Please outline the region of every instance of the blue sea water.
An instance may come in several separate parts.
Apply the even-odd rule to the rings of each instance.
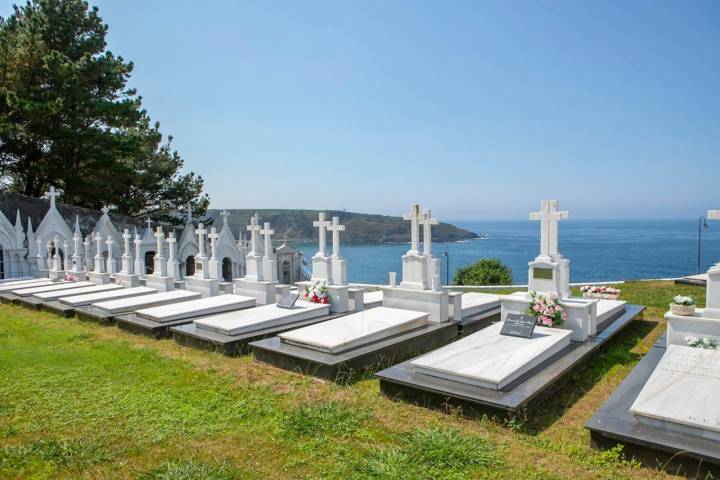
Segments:
[[[568,220],[560,223],[559,249],[571,262],[571,282],[583,282],[675,277],[696,273],[698,220]],[[445,284],[447,263],[444,253],[447,247],[449,255],[450,281],[456,268],[484,258],[498,258],[512,269],[514,284],[527,283],[527,263],[539,254],[539,223],[527,221],[451,221],[450,223],[488,237],[481,240],[471,240],[461,243],[433,243],[433,253],[440,258],[442,267],[441,280]],[[347,259],[349,281],[361,283],[387,283],[388,271],[394,271],[401,275],[401,257],[408,249],[408,244],[355,245],[341,244],[341,254]],[[706,271],[711,264],[720,260],[720,222],[709,222],[709,228],[702,231],[701,271]],[[297,244],[307,261],[317,252],[317,244]]]

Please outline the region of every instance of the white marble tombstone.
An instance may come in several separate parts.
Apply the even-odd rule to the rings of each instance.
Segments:
[[[403,265],[402,280],[398,287],[390,286],[383,288],[383,307],[416,310],[428,313],[430,322],[445,322],[449,320],[449,293],[439,286],[439,275],[434,274],[430,277],[431,268],[439,268],[431,254],[431,237],[430,228],[438,221],[431,217],[429,209],[425,218],[421,212],[419,204],[413,204],[409,213],[403,215],[403,219],[411,221],[411,248],[402,258]],[[424,251],[429,255],[419,252],[420,223],[425,219],[424,226],[426,234],[424,240]]]
[[[69,245],[67,240],[64,240],[63,242],[64,260],[63,258],[64,262],[63,268],[65,272],[67,272],[71,270],[71,265],[72,260],[70,255],[69,254]]]
[[[88,277],[90,281],[96,284],[105,284],[110,283],[110,273],[106,272],[106,262],[102,254],[102,237],[98,232],[93,239],[95,243],[94,270],[88,272]]]
[[[90,235],[85,237],[83,242],[84,250],[85,269],[86,273],[92,271],[94,267],[93,266],[93,258],[90,254],[91,250],[91,244],[92,240]]]
[[[142,238],[136,230],[133,242],[135,247],[134,270],[135,274],[139,276],[139,278],[145,278],[146,274],[145,267],[144,255],[142,253],[142,248],[143,242]]]
[[[196,230],[198,237],[198,253],[195,257],[195,274],[185,279],[185,289],[199,293],[205,298],[219,295],[219,280],[210,277],[209,264],[209,260],[206,254],[205,245],[205,237],[207,230],[201,222]]]
[[[65,277],[65,272],[63,266],[62,258],[60,254],[60,240],[58,235],[55,235],[53,241],[47,245],[48,251],[52,255],[51,262],[51,267],[49,271],[49,278],[53,280],[61,280]]]
[[[216,227],[211,227],[210,233],[208,235],[210,246],[210,258],[208,262],[208,270],[209,278],[217,280],[222,280],[222,265],[217,256],[217,241],[220,235],[217,232]],[[227,212],[223,212],[224,215]]]
[[[175,285],[175,281],[174,277],[168,275],[167,268],[167,263],[164,252],[165,235],[161,226],[157,226],[154,235],[156,239],[156,252],[154,258],[154,270],[152,274],[146,276],[146,287],[153,288],[161,292],[168,292],[174,290]]]
[[[332,269],[331,257],[327,255],[326,238],[326,231],[331,224],[330,222],[326,220],[324,211],[318,214],[318,220],[313,222],[313,226],[318,228],[319,242],[318,252],[312,258],[312,282],[322,282],[331,283]]]
[[[108,255],[106,260],[107,264],[107,272],[113,276],[117,273],[117,262],[114,256],[113,250],[113,246],[115,242],[113,241],[112,237],[108,236],[106,242]]]
[[[85,276],[81,251],[82,247],[83,249],[82,239],[78,229],[77,228],[73,235],[73,252],[71,264],[71,268],[69,270],[70,275],[71,275],[79,280],[85,280]]]
[[[403,215],[403,219],[411,221],[411,248],[402,258],[403,265],[402,280],[400,284],[400,288],[423,290],[427,290],[429,286],[426,257],[419,252],[419,224],[422,217],[419,204],[413,204],[409,213]]]
[[[167,268],[167,272],[168,276],[173,278],[176,282],[181,279],[180,269],[180,265],[176,257],[176,250],[177,238],[175,237],[175,233],[171,231],[168,235],[166,239],[168,253]]]
[[[251,223],[246,227],[251,234],[251,241],[250,250],[246,256],[246,273],[245,277],[232,280],[234,293],[238,295],[250,296],[256,299],[258,305],[264,305],[275,303],[278,297],[290,291],[290,286],[279,287],[277,277],[277,261],[272,248],[271,237],[274,232],[267,221],[262,227],[259,222],[259,217],[256,213],[251,219]],[[261,233],[264,237],[265,249],[261,248],[258,237]],[[265,251],[261,254],[261,250]]]
[[[533,261],[529,262],[529,272],[528,276],[529,282],[528,290],[547,294],[554,293],[563,298],[570,298],[569,271],[569,261],[558,252],[558,221],[569,218],[569,211],[559,211],[559,202],[555,200],[541,201],[541,211],[530,213],[530,219],[540,221],[541,229],[541,248],[540,255]]]
[[[432,289],[438,291],[440,287],[437,285],[433,285],[436,276],[439,282],[440,266],[440,260],[436,257],[432,255],[432,226],[439,225],[439,219],[433,218],[429,209],[425,209],[422,216],[423,234],[423,254],[426,260],[427,266],[428,285],[432,286]]]
[[[125,228],[122,237],[124,244],[123,254],[121,258],[121,270],[115,277],[116,284],[129,288],[131,288],[139,286],[139,276],[134,271],[134,267],[131,252],[130,239],[132,238],[129,229]]]

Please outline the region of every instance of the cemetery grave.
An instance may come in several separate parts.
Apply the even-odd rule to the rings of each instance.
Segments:
[[[105,324],[114,323],[116,316],[123,314],[130,313],[136,310],[197,299],[201,297],[199,293],[182,290],[173,290],[169,291],[120,299],[107,300],[93,303],[87,307],[80,307],[75,310],[76,316],[80,319],[86,321],[96,321]]]
[[[52,312],[62,316],[71,316],[79,309],[88,309],[92,303],[117,299],[127,298],[150,294],[157,293],[157,290],[145,287],[133,287],[114,289],[108,291],[64,296],[55,301],[47,302],[43,304],[43,310]]]
[[[559,211],[557,201],[544,201],[540,212],[532,213],[529,218],[541,221],[541,254],[529,264],[529,291],[499,296],[502,310],[501,322],[473,333],[428,354],[390,367],[376,374],[380,381],[381,392],[388,397],[402,399],[428,406],[455,405],[471,416],[489,412],[504,415],[516,415],[531,410],[574,372],[581,368],[601,346],[642,313],[645,307],[618,301],[576,298],[571,296],[569,281],[569,262],[558,250],[558,221],[569,217],[568,213]],[[522,331],[518,324],[524,321],[535,328],[519,336],[505,328],[512,322]],[[551,323],[554,328],[534,327],[550,314],[545,312],[550,305],[559,327]]]

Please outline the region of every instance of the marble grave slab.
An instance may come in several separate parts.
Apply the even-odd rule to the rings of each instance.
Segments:
[[[717,402],[720,397],[720,351],[677,345],[668,345],[665,353],[629,410],[637,422],[668,430],[720,441],[720,409]]]
[[[69,291],[63,290],[37,293],[32,297],[45,302],[53,301],[66,296],[72,296],[117,290],[123,288],[122,286],[114,284],[105,284],[103,285],[96,285],[85,287],[76,288]]]
[[[501,335],[502,322],[499,322],[446,346],[415,359],[411,363],[416,374],[430,376],[494,390],[501,390],[530,370],[570,345],[571,330],[536,326],[532,339]]]
[[[134,313],[139,317],[162,323],[167,322],[171,322],[198,316],[210,315],[254,307],[256,304],[256,299],[252,297],[230,294],[204,298],[185,302],[159,306],[138,310]]]
[[[26,297],[41,293],[55,291],[76,289],[77,288],[86,287],[95,285],[94,283],[85,281],[83,282],[66,282],[56,283],[45,286],[39,286],[28,288],[24,288],[13,290],[10,292],[19,297]]]
[[[164,292],[121,299],[111,300],[94,303],[91,306],[93,312],[105,316],[111,316],[135,311],[135,310],[173,303],[194,300],[201,298],[201,294],[184,290],[171,290],[173,291]]]
[[[378,307],[327,321],[280,334],[279,338],[285,343],[315,350],[326,353],[336,354],[363,345],[422,327],[428,324],[429,314],[424,312],[384,307]]]
[[[59,302],[66,305],[74,307],[79,307],[93,304],[98,302],[133,297],[150,294],[157,293],[157,290],[145,287],[133,287],[131,288],[124,288],[103,292],[99,292],[74,296],[68,293],[68,296],[60,297]]]
[[[198,329],[206,330],[230,336],[240,335],[270,328],[279,328],[297,322],[329,315],[329,305],[306,302],[299,302],[291,309],[278,308],[276,304],[265,305],[245,310],[214,315],[200,319],[194,322]]]

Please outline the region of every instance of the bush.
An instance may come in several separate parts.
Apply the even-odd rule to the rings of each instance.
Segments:
[[[454,275],[454,285],[508,285],[512,284],[512,274],[511,269],[504,264],[498,259],[484,259],[467,266],[457,269]]]

